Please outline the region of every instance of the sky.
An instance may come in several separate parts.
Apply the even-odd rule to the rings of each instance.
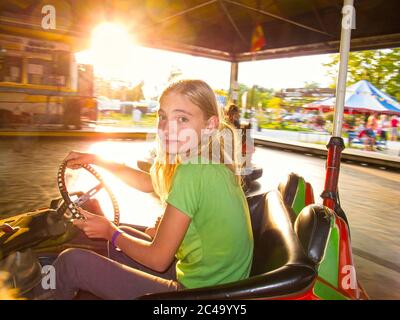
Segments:
[[[118,25],[103,24],[92,31],[92,39],[90,48],[76,54],[77,63],[93,63],[95,74],[103,78],[123,80],[133,84],[144,81],[144,96],[153,96],[158,94],[167,83],[168,77],[172,69],[180,69],[183,78],[193,78],[202,79],[209,83],[214,89],[229,89],[230,63],[221,61],[178,53],[136,46],[131,37]],[[331,81],[322,65],[323,63],[328,61],[329,55],[314,55],[301,57],[255,61],[239,63],[239,83],[243,83],[249,86],[256,85],[277,90],[284,88],[304,87],[305,82],[316,82],[322,87],[328,86]]]

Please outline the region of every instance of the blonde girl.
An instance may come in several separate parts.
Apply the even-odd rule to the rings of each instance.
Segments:
[[[164,214],[154,229],[153,237],[129,227],[118,228],[106,218],[81,210],[87,220],[77,220],[73,223],[91,238],[101,238],[109,241],[109,254],[107,258],[90,251],[79,249],[70,249],[61,253],[55,263],[57,278],[56,299],[72,299],[79,290],[88,291],[103,299],[132,299],[144,294],[210,286],[241,280],[249,276],[253,250],[253,239],[248,206],[238,177],[239,167],[236,154],[241,152],[235,141],[235,135],[231,127],[222,120],[213,91],[203,80],[184,80],[172,84],[161,94],[158,115],[158,130],[159,150],[150,174],[115,163],[107,162],[91,154],[76,152],[71,152],[66,159],[70,168],[77,168],[84,163],[92,163],[109,169],[133,187],[144,192],[157,192],[165,207]]]

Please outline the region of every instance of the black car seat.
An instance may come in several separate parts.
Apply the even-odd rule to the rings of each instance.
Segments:
[[[334,211],[322,205],[312,205],[303,209],[296,221],[294,226],[300,241],[309,258],[318,264],[318,280],[314,287],[315,294],[322,293],[325,299],[358,299],[360,292],[356,279],[349,227],[345,220]],[[326,242],[325,246],[320,245]],[[351,281],[354,281],[351,286]],[[325,288],[321,289],[322,285]],[[363,297],[368,299],[368,296]]]
[[[306,182],[304,178],[294,173],[290,173],[286,181],[279,184],[278,189],[281,193],[285,204],[287,207],[290,214],[291,221],[294,223],[298,215],[303,208],[310,204],[314,204],[314,196],[312,187],[310,183]]]
[[[285,204],[286,205],[292,221],[294,223],[298,215],[303,208],[310,204],[315,203],[313,191],[311,184],[307,182],[304,178],[294,173],[290,173],[286,181],[279,184],[278,189],[281,193]],[[339,204],[335,209],[335,214],[344,220],[349,228],[349,223],[346,214]]]
[[[186,289],[176,292],[149,294],[139,299],[234,299],[273,298],[290,297],[311,288],[317,276],[317,270],[318,264],[323,255],[324,250],[329,233],[329,228],[324,227],[326,223],[320,207],[309,206],[300,213],[295,230],[282,198],[278,191],[271,191],[265,195],[249,198],[254,237],[254,249],[253,262],[250,277],[236,282],[201,288],[191,289]],[[319,227],[322,222],[323,226]]]
[[[313,264],[319,265],[324,256],[325,251],[331,227],[331,220],[334,214],[330,209],[321,205],[317,205],[313,204],[306,207],[301,211],[294,224],[294,228],[307,257],[315,263]]]

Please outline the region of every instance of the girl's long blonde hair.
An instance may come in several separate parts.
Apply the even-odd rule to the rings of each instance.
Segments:
[[[163,92],[159,100],[161,105],[164,98],[171,93],[180,94],[184,96],[201,109],[205,120],[209,120],[213,115],[218,117],[218,126],[205,140],[201,139],[198,150],[198,155],[207,155],[209,161],[215,161],[216,158],[227,166],[237,177],[236,181],[239,185],[241,182],[239,158],[241,150],[241,147],[236,130],[224,119],[222,110],[218,106],[214,92],[208,84],[201,80],[180,80],[169,85]],[[154,163],[150,171],[152,178],[154,189],[164,204],[170,190],[175,172],[182,160],[179,155],[174,155],[172,159],[168,157],[162,149],[159,140],[157,154]]]

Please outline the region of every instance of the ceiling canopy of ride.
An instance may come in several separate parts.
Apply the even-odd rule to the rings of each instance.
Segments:
[[[86,46],[92,29],[103,21],[118,22],[124,25],[140,45],[185,53],[229,61],[247,61],[255,59],[265,59],[324,53],[339,52],[343,0],[172,0],[50,0],[46,1],[28,0],[3,0],[0,4],[0,32],[17,33],[22,29],[30,29],[33,36],[44,32],[54,34],[54,39],[61,34],[66,38],[73,39],[76,46],[82,49]],[[355,0],[356,24],[352,34],[351,50],[375,49],[400,46],[400,20],[398,16],[400,9],[400,1],[396,0]],[[57,25],[56,30],[44,30],[41,25],[44,14],[42,10],[45,5],[52,5],[56,9]]]

